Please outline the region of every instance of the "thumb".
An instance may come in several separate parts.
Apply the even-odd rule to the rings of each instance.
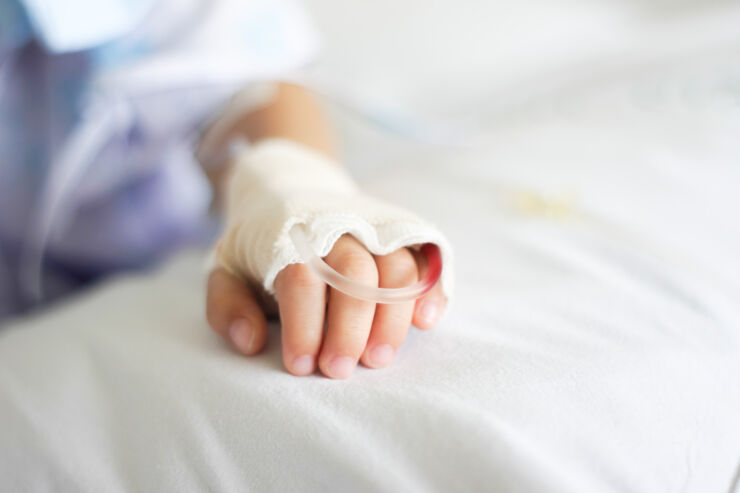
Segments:
[[[237,350],[246,355],[253,355],[261,350],[267,340],[266,320],[263,312],[250,289],[245,283],[222,268],[216,268],[209,276],[207,284],[206,307],[206,317],[211,328],[229,342]]]

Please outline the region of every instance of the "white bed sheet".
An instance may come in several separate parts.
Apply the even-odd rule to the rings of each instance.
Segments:
[[[0,491],[621,491],[732,491],[737,485],[740,463],[740,198],[740,113],[737,108],[737,72],[730,62],[737,45],[726,45],[727,51],[712,51],[627,83],[605,84],[558,107],[556,96],[492,125],[484,146],[462,153],[417,148],[350,126],[346,155],[365,188],[435,220],[449,235],[457,253],[457,296],[442,324],[431,333],[412,332],[391,368],[378,371],[360,368],[349,381],[333,381],[317,376],[296,379],[281,369],[278,326],[272,326],[267,350],[255,358],[239,357],[207,329],[203,316],[202,252],[184,253],[155,274],[116,279],[70,302],[0,330]],[[562,219],[529,214],[515,203],[527,189],[557,197],[572,194],[577,212]],[[678,103],[639,97],[657,86],[699,88]]]
[[[637,162],[570,167],[571,182],[587,186],[596,210],[633,228],[640,241],[600,222],[557,221],[520,215],[500,207],[486,182],[488,174],[453,157],[418,156],[428,169],[422,178],[401,151],[391,187],[380,180],[365,182],[368,187],[437,218],[457,246],[459,285],[453,308],[435,332],[412,333],[393,366],[380,372],[361,368],[349,381],[292,377],[281,369],[278,328],[273,326],[267,351],[251,360],[234,354],[205,326],[200,254],[184,254],[155,275],[118,279],[64,306],[0,331],[0,485],[4,491],[347,491],[727,491],[740,461],[740,329],[737,208],[711,207],[710,202],[737,201],[734,163],[690,158],[663,173]],[[629,180],[618,181],[625,167],[644,167]],[[679,179],[672,171],[693,169],[697,172]]]

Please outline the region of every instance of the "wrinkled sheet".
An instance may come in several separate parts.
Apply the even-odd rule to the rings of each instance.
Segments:
[[[203,252],[186,252],[153,274],[117,278],[71,301],[0,330],[0,489],[4,491],[578,491],[733,491],[737,486],[740,463],[740,162],[737,46],[731,44],[622,79],[618,78],[532,102],[491,123],[473,147],[455,151],[414,146],[347,123],[346,160],[364,188],[432,219],[448,234],[456,253],[457,295],[441,324],[431,332],[412,331],[392,367],[380,371],[361,368],[346,382],[319,377],[295,378],[281,368],[279,327],[272,323],[267,350],[253,359],[238,356],[208,329],[203,315]]]

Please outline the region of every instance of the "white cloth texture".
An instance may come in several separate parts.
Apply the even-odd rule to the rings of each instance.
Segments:
[[[441,249],[443,268],[440,281],[446,297],[452,297],[453,264],[451,247],[439,229],[405,209],[377,199],[361,191],[339,163],[304,145],[285,139],[268,139],[249,147],[236,157],[229,183],[226,207],[227,217],[226,230],[218,244],[216,257],[219,265],[249,282],[262,286],[267,293],[274,294],[274,281],[279,272],[288,265],[303,262],[289,235],[290,228],[298,224],[304,225],[313,250],[321,257],[326,256],[342,235],[351,234],[373,254],[385,255],[404,247],[417,247],[425,243],[434,243]]]
[[[441,74],[425,85],[408,82],[417,95],[453,106],[470,93],[427,93],[430,84],[453,83],[444,55],[451,53],[472,72],[477,53],[528,65],[514,78],[511,66],[492,65],[496,77],[453,81],[477,83],[492,106],[510,104],[508,112],[481,109],[480,117],[492,119],[487,147],[464,153],[420,149],[340,122],[345,163],[364,191],[433,219],[456,247],[455,306],[431,332],[411,331],[390,368],[375,371],[361,366],[349,380],[290,376],[283,368],[278,323],[270,323],[267,347],[256,357],[240,356],[206,326],[201,252],[186,253],[155,273],[114,279],[72,301],[0,329],[0,491],[155,491],[200,492],[287,491],[567,493],[740,492],[740,221],[740,184],[739,15],[730,1],[688,0],[675,9],[662,1],[592,1],[570,25],[554,22],[570,15],[574,1],[480,2],[468,10],[453,2],[379,0],[365,3],[315,0],[327,9],[326,25],[358,31],[355,45],[346,38],[327,40],[350,60],[341,74],[363,75],[360,65],[379,44],[398,57],[370,73],[399,76],[414,69],[411,53],[426,53]],[[629,53],[654,56],[644,26],[674,49],[658,65],[625,66],[618,41],[640,48]],[[439,15],[449,30],[466,28],[468,42],[482,51],[467,53],[461,45],[466,36],[417,36],[418,29]],[[547,198],[573,195],[570,214],[531,214],[540,210],[528,190]],[[552,79],[552,65],[561,67],[562,85],[522,101],[520,87],[538,87]],[[550,68],[538,69],[526,35],[541,38],[537,55],[549,55]],[[562,60],[575,44],[589,55]],[[580,61],[593,77],[584,80],[573,67]],[[717,40],[712,46],[694,43],[701,35]],[[414,8],[426,14],[408,23]],[[363,14],[376,11],[376,23]],[[377,36],[379,24],[390,34]]]
[[[295,491],[422,492],[437,491],[554,492],[729,492],[740,460],[740,331],[740,231],[735,216],[738,209],[737,121],[709,139],[714,152],[692,140],[673,138],[640,141],[641,126],[540,124],[512,132],[489,153],[449,156],[387,146],[386,175],[368,172],[357,181],[370,192],[402,204],[413,204],[440,224],[457,248],[455,306],[431,332],[411,331],[390,368],[378,371],[360,367],[348,381],[292,376],[283,369],[278,323],[270,323],[267,347],[258,357],[242,357],[210,330],[204,318],[202,254],[186,253],[155,274],[118,278],[72,302],[0,330],[0,491],[167,491],[190,492]],[[600,221],[555,221],[502,207],[491,185],[515,174],[518,186],[556,191],[574,184],[587,193],[583,207],[601,217]],[[670,166],[652,166],[636,155],[670,155]],[[631,159],[603,154],[628,142]],[[379,142],[367,141],[350,155],[377,148]],[[557,160],[557,173],[542,166],[544,157]],[[498,159],[501,167],[480,165]],[[640,242],[624,234],[629,229]]]

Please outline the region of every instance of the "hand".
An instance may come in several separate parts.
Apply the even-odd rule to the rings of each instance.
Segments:
[[[411,324],[423,330],[428,330],[435,326],[447,303],[439,283],[422,298],[407,303],[391,304],[377,304],[353,298],[324,284],[309,267],[303,264],[292,264],[282,270],[275,279],[276,298],[282,327],[282,350],[284,365],[289,372],[299,376],[313,374],[317,365],[323,374],[332,378],[345,378],[351,375],[359,360],[368,368],[381,368],[390,364],[405,338]],[[212,328],[244,355],[254,355],[262,349],[266,341],[265,302],[260,303],[257,296],[240,280],[220,268],[210,274],[207,291],[207,318]],[[411,250],[404,248],[384,256],[375,256],[353,237],[346,234],[338,240],[324,260],[340,273],[358,282],[388,288],[410,285],[424,275],[426,267],[423,262],[418,262]]]

